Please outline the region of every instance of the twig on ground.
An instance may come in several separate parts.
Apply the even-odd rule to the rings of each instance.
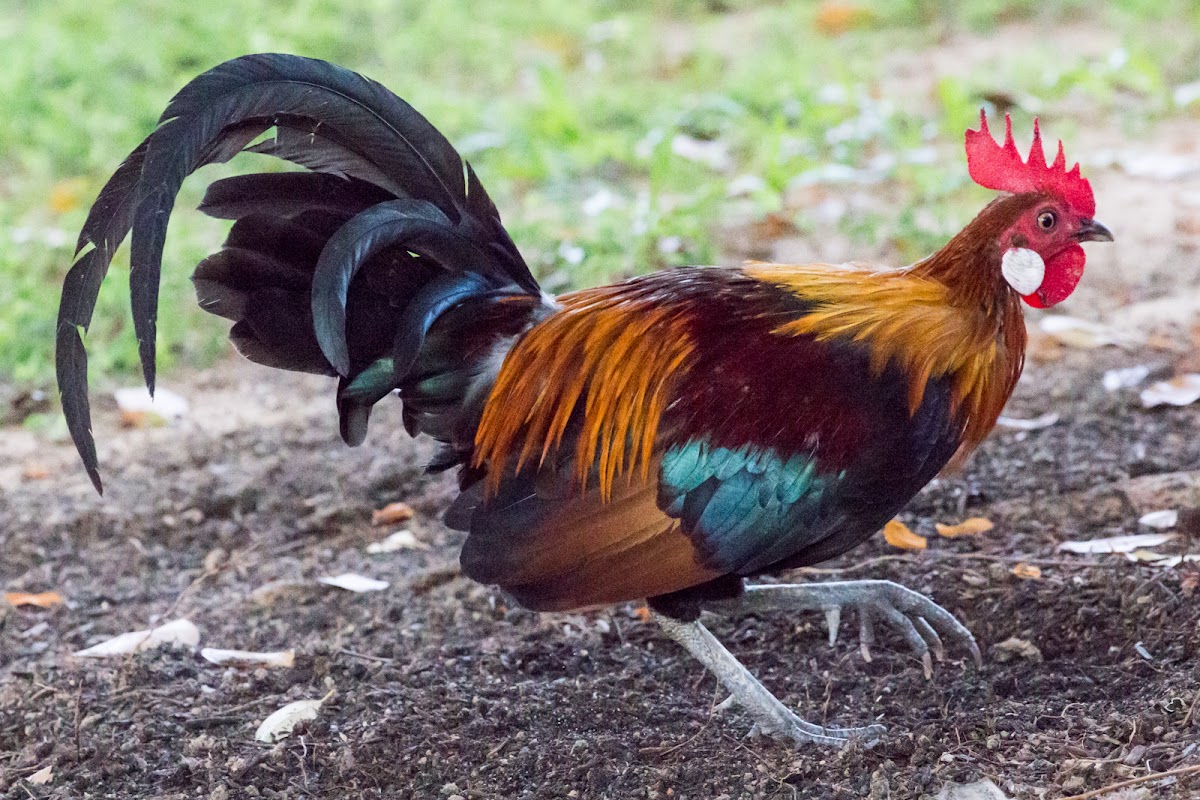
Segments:
[[[1180,727],[1187,728],[1190,723],[1198,703],[1200,703],[1200,691],[1198,691],[1195,696],[1184,718],[1180,724]]]
[[[1200,764],[1151,774],[1128,780],[1105,787],[1080,794],[1062,798],[1061,800],[1088,800],[1121,789],[1156,780],[1172,777],[1177,777],[1200,773]]]
[[[487,752],[486,759],[490,760],[495,757],[506,747],[513,737],[511,735],[506,737],[497,745]]]
[[[394,663],[394,659],[366,654],[344,649],[340,649],[336,652],[340,654],[352,657],[386,664],[390,664]]]

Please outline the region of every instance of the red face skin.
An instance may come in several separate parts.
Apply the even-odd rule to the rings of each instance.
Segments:
[[[1048,198],[1024,214],[1003,236],[1001,242],[1004,249],[1019,247],[1034,250],[1045,262],[1045,276],[1041,285],[1036,291],[1021,298],[1033,308],[1045,308],[1059,303],[1071,294],[1082,276],[1085,264],[1085,254],[1079,243],[1086,241],[1112,241],[1111,233],[1102,225],[1073,211],[1064,203]]]

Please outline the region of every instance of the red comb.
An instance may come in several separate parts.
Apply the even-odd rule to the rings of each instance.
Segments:
[[[1069,172],[1065,168],[1065,159],[1062,142],[1058,146],[1057,156],[1052,164],[1047,165],[1041,141],[1037,118],[1033,123],[1033,140],[1027,161],[1022,159],[1013,140],[1011,117],[1005,114],[1006,132],[1003,147],[996,143],[989,130],[985,111],[980,112],[980,130],[966,130],[965,141],[969,173],[973,181],[986,188],[1014,193],[1048,192],[1058,196],[1082,217],[1093,217],[1095,209],[1094,195],[1088,181],[1081,176],[1078,162]]]

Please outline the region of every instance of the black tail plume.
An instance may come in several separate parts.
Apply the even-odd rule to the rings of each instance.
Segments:
[[[435,272],[481,276],[480,290],[539,295],[540,288],[502,225],[494,203],[446,138],[413,108],[378,83],[326,62],[283,54],[258,54],[227,61],[191,81],[172,99],[154,132],[128,157],[102,190],[79,236],[75,261],[64,283],[57,334],[57,375],[69,429],[96,489],[101,490],[87,394],[87,359],[80,332],[89,326],[99,288],[118,246],[132,230],[130,293],[133,319],[146,386],[154,390],[157,304],[161,261],[168,223],[179,188],[188,175],[205,164],[227,161],[244,148],[279,157],[313,172],[245,176],[213,183],[201,209],[211,215],[240,221],[224,250],[202,263],[195,277],[202,306],[238,321],[230,336],[247,356],[274,366],[341,375],[346,387],[374,364],[370,391],[359,390],[349,399],[360,422],[342,428],[366,429],[359,400],[379,394],[380,359],[388,359],[406,304],[396,291],[417,290]],[[276,253],[237,234],[283,232],[288,224],[308,229],[307,247]],[[396,263],[409,261],[411,275],[393,281]],[[252,147],[251,142],[273,127],[275,137]],[[397,346],[411,347],[411,329]]]

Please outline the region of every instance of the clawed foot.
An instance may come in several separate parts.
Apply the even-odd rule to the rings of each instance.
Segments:
[[[865,580],[836,583],[749,586],[736,604],[741,610],[772,610],[789,608],[796,610],[820,610],[824,612],[829,626],[830,644],[836,643],[843,609],[852,608],[858,613],[860,628],[860,651],[865,661],[871,662],[871,648],[875,641],[876,623],[890,625],[900,633],[921,660],[926,678],[932,677],[933,659],[943,661],[946,655],[943,640],[962,646],[970,652],[977,666],[982,666],[981,652],[973,636],[954,616],[923,595],[890,581]]]
[[[932,658],[944,659],[943,639],[966,647],[978,666],[982,663],[980,651],[971,633],[949,613],[923,595],[888,581],[868,580],[839,583],[749,586],[739,598],[705,603],[704,609],[723,612],[785,610],[824,611],[829,622],[831,643],[835,642],[844,608],[857,610],[860,622],[860,649],[865,660],[870,661],[876,623],[883,622],[896,628],[922,660],[926,677],[932,677]],[[680,644],[712,672],[732,696],[719,709],[734,701],[754,717],[756,730],[765,734],[793,739],[797,743],[842,746],[852,739],[861,739],[868,747],[875,743],[886,729],[880,725],[852,728],[829,728],[806,722],[781,703],[730,654],[699,621],[685,621],[651,611],[651,615],[671,638]]]
[[[753,737],[756,733],[778,738],[789,738],[799,743],[811,743],[836,746],[843,746],[853,739],[860,739],[865,747],[871,747],[878,743],[886,730],[885,726],[877,724],[861,727],[840,728],[836,727],[824,727],[807,722],[794,713],[789,712],[789,718],[774,724],[766,724],[760,720],[756,722],[750,733]]]
[[[867,748],[876,745],[886,730],[885,726],[878,724],[861,727],[842,728],[838,727],[826,727],[807,722],[789,710],[783,718],[766,722],[757,720],[748,734],[752,737],[758,735],[792,739],[800,743],[812,743],[839,746],[845,745],[852,739],[860,739]],[[738,704],[736,696],[731,695],[714,707],[713,712],[724,713]]]
[[[669,636],[685,648],[705,666],[731,694],[730,703],[738,703],[755,721],[755,729],[767,735],[789,738],[798,743],[843,746],[852,738],[862,738],[869,747],[877,741],[884,731],[883,726],[875,725],[859,728],[829,728],[807,722],[786,707],[755,678],[698,621],[684,622],[652,612],[652,616]]]
[[[760,721],[755,723],[750,732],[750,737],[759,734],[777,738],[789,738],[798,743],[804,744],[808,743],[841,747],[847,744],[853,739],[861,740],[863,746],[869,748],[879,743],[886,730],[885,726],[877,724],[863,727],[841,728],[819,726],[805,721],[795,714],[791,714],[791,719],[782,724],[768,725]]]
[[[833,587],[841,587],[842,603],[825,608],[830,643],[834,644],[837,639],[842,609],[850,605],[858,612],[860,633],[860,653],[866,662],[872,661],[871,647],[875,642],[875,625],[881,623],[892,626],[906,641],[922,661],[924,674],[927,679],[932,677],[932,660],[945,661],[943,638],[966,648],[971,654],[976,666],[982,666],[981,652],[972,634],[954,616],[925,596],[900,585],[887,581],[862,581],[842,584],[824,584]]]

